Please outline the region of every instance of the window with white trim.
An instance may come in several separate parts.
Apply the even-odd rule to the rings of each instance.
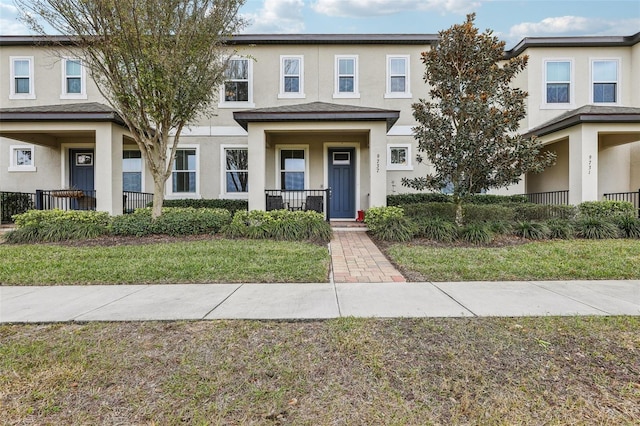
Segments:
[[[359,97],[358,82],[358,56],[349,56],[337,55],[335,58],[335,90],[334,97],[341,97],[354,98]]]
[[[572,94],[572,63],[568,60],[547,60],[545,63],[545,91],[546,89],[545,99],[547,104],[569,104],[573,103]]]
[[[387,55],[387,84],[385,97],[390,98],[402,98],[411,97],[409,86],[409,55]]]
[[[245,147],[223,147],[224,174],[223,185],[223,194],[233,195],[248,194],[248,149]]]
[[[303,56],[281,56],[280,75],[280,89],[279,98],[300,98],[304,97],[303,70]]]
[[[33,145],[10,145],[10,159],[9,172],[32,172],[36,171],[35,162],[35,149]]]
[[[220,107],[234,107],[240,104],[245,107],[252,104],[253,100],[252,96],[253,92],[252,83],[252,62],[247,58],[232,58],[229,62],[225,72],[225,83],[223,83]]]
[[[84,67],[81,60],[77,58],[65,58],[62,62],[62,90],[61,99],[86,99],[86,83]]]
[[[175,194],[194,194],[198,193],[197,174],[198,160],[196,148],[180,148],[176,150],[175,158],[173,164],[172,177],[171,192]]]
[[[387,146],[387,170],[413,170],[413,167],[411,163],[411,144],[395,144]]]
[[[123,173],[123,191],[142,192],[142,169],[143,171],[141,151],[133,150],[125,150],[123,153],[123,163],[122,167]]]
[[[591,74],[592,76],[592,99],[593,103],[605,103],[614,104],[618,102],[618,60],[593,60],[591,64],[592,68]]]
[[[298,147],[284,147],[279,149],[279,160],[278,165],[279,181],[281,190],[304,190],[307,184],[307,149]]]
[[[9,94],[10,99],[35,99],[33,63],[33,57],[10,57],[10,95]]]

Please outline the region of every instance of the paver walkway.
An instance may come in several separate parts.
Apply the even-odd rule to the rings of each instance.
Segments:
[[[333,228],[333,238],[330,245],[332,264],[332,274],[334,283],[359,283],[407,282],[404,278],[370,239],[363,228]]]

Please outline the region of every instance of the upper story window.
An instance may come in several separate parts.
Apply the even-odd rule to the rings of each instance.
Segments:
[[[239,102],[245,107],[253,102],[252,95],[252,62],[246,58],[234,58],[229,61],[225,74],[225,82],[223,87],[221,107],[230,107],[237,106]]]
[[[304,97],[303,80],[303,56],[281,56],[280,81],[280,98],[300,98]]]
[[[35,162],[35,150],[33,145],[12,145],[10,148],[10,160],[9,171],[36,171]]]
[[[195,148],[182,148],[176,150],[175,158],[173,163],[171,193],[175,194],[187,194],[192,195],[198,193],[197,176],[197,165],[198,167],[197,149]]]
[[[239,195],[248,195],[248,149],[245,147],[224,146],[223,148],[223,169],[224,173],[223,182],[223,193],[228,196]]]
[[[572,62],[568,60],[549,60],[545,62],[545,81],[546,97],[545,99],[547,104],[569,104],[573,103],[573,98],[572,93],[573,89],[572,84]]]
[[[387,81],[385,98],[410,98],[411,94],[409,88],[409,55],[399,56],[393,56],[389,55],[387,58]]]
[[[359,98],[358,83],[358,56],[340,56],[336,56],[335,90],[334,97]]]
[[[10,99],[35,99],[33,68],[33,57],[11,57],[10,60],[11,65],[10,74]]]
[[[618,60],[594,60],[592,63],[592,97],[593,103],[618,103]]]
[[[62,61],[63,72],[62,91],[61,99],[86,99],[85,76],[85,71],[80,59],[74,58],[67,58]]]

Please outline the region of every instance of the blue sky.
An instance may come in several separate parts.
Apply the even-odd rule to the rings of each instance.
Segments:
[[[247,0],[240,12],[252,22],[243,32],[248,33],[422,33],[433,34],[454,24],[463,22],[467,13],[477,12],[476,25],[482,30],[490,28],[511,47],[524,37],[547,36],[608,35],[630,35],[640,31],[640,0],[436,0]],[[0,34],[30,34],[17,19],[18,12],[11,0],[0,0]]]

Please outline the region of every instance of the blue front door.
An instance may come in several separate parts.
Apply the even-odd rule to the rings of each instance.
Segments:
[[[94,149],[70,149],[70,186],[75,189],[86,191],[92,191],[95,189],[94,184]]]
[[[330,148],[329,153],[328,183],[331,190],[331,198],[330,215],[332,219],[346,218],[351,219],[355,218],[355,149],[351,148]]]

